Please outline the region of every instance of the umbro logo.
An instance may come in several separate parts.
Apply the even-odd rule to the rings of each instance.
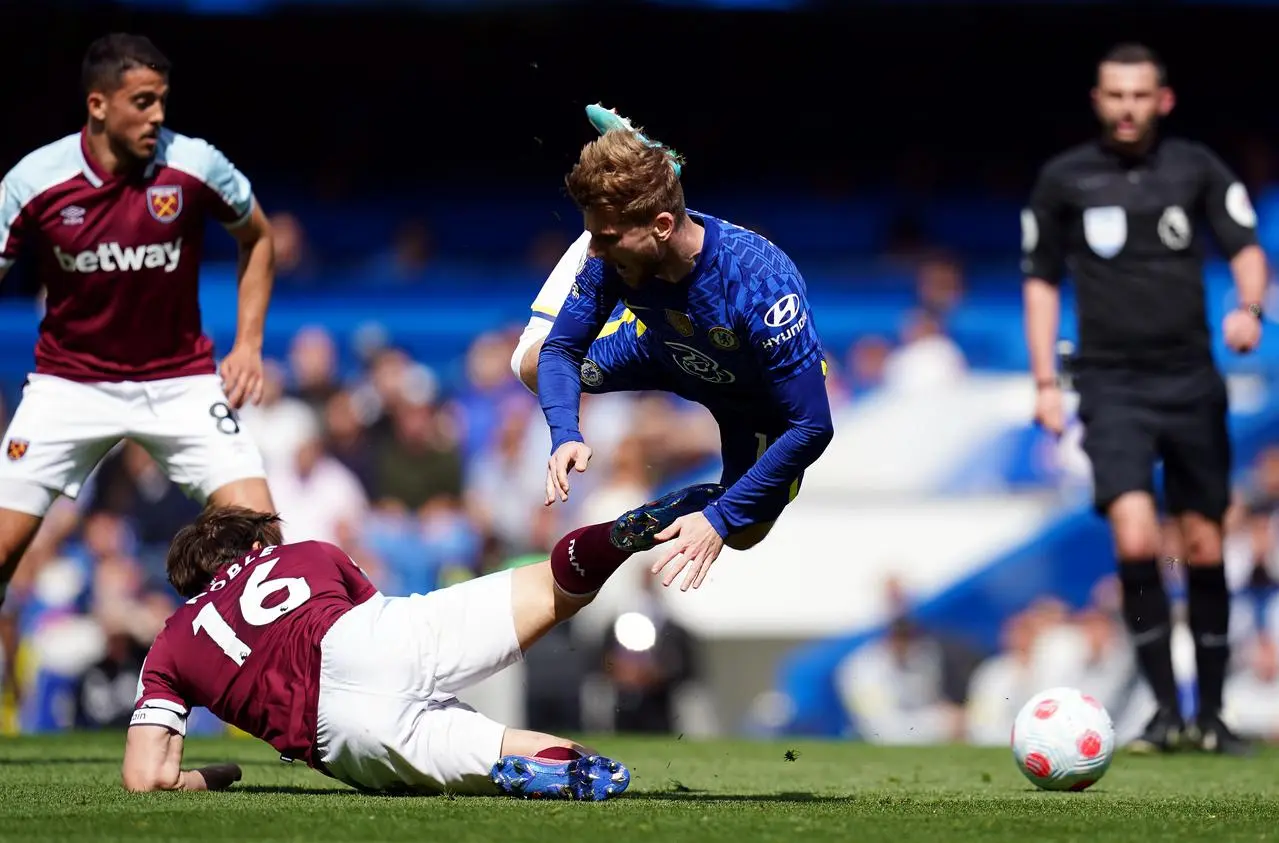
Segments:
[[[68,226],[83,225],[86,210],[79,206],[72,205],[65,208],[60,212],[63,224]]]

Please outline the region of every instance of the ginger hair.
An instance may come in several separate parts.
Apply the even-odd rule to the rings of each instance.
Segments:
[[[647,224],[663,212],[673,213],[678,224],[684,218],[685,202],[682,187],[672,165],[672,157],[678,155],[665,147],[646,144],[630,131],[614,130],[583,147],[578,161],[565,180],[568,193],[580,210],[600,212],[616,216],[621,221],[634,224]]]

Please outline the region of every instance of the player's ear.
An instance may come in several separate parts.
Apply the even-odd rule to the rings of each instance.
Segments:
[[[100,122],[105,120],[107,105],[107,99],[106,95],[99,91],[93,91],[88,94],[87,99],[87,108],[90,118]]]
[[[1158,103],[1158,112],[1161,117],[1166,117],[1173,109],[1176,102],[1175,93],[1171,87],[1164,86],[1159,89],[1157,101]]]
[[[658,214],[654,221],[653,226],[654,235],[658,240],[663,242],[669,239],[675,228],[675,218],[673,214],[664,211]]]

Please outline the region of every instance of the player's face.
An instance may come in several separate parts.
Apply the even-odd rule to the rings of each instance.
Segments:
[[[1133,145],[1142,143],[1152,132],[1159,118],[1169,113],[1172,107],[1172,94],[1169,88],[1159,85],[1158,69],[1151,63],[1135,64],[1103,63],[1099,69],[1097,86],[1093,90],[1094,107],[1108,139],[1120,145]]]
[[[89,111],[91,116],[102,123],[108,138],[116,151],[139,160],[148,160],[154,155],[160,131],[165,119],[165,110],[169,88],[166,76],[148,68],[136,68],[124,72],[119,86],[112,92],[92,92],[89,97]]]
[[[671,226],[664,218],[672,215],[662,213],[655,222],[635,225],[621,221],[612,215],[588,210],[584,215],[586,229],[591,233],[590,254],[602,260],[616,270],[624,282],[633,286],[656,273],[665,254],[665,245]]]

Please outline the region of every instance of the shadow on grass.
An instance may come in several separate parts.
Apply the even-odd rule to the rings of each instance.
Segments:
[[[717,793],[685,789],[680,791],[632,792],[616,797],[616,801],[644,801],[648,800],[692,803],[707,802],[834,804],[856,801],[856,796],[826,796],[800,792],[788,792],[768,794]],[[387,792],[367,793],[352,789],[336,789],[287,785],[236,785],[233,791],[254,794],[295,795],[368,796],[386,798],[444,799],[450,798],[439,794],[424,794],[409,792]],[[452,798],[461,800],[497,798],[508,802],[512,797],[498,796],[457,796]]]
[[[857,798],[853,795],[833,796],[799,792],[787,792],[768,794],[750,794],[720,793],[688,789],[648,792],[638,791],[625,794],[618,798],[625,800],[649,800],[679,802],[737,802],[835,804],[853,802]]]
[[[323,795],[346,796],[371,795],[384,795],[382,794],[364,794],[359,791],[342,787],[334,788],[296,786],[292,785],[245,785],[237,784],[232,788],[232,792],[280,795]]]
[[[29,766],[103,764],[119,765],[122,755],[112,757],[88,757],[66,758],[61,757],[49,758],[28,758],[6,759],[0,758],[0,768],[11,766]]]

